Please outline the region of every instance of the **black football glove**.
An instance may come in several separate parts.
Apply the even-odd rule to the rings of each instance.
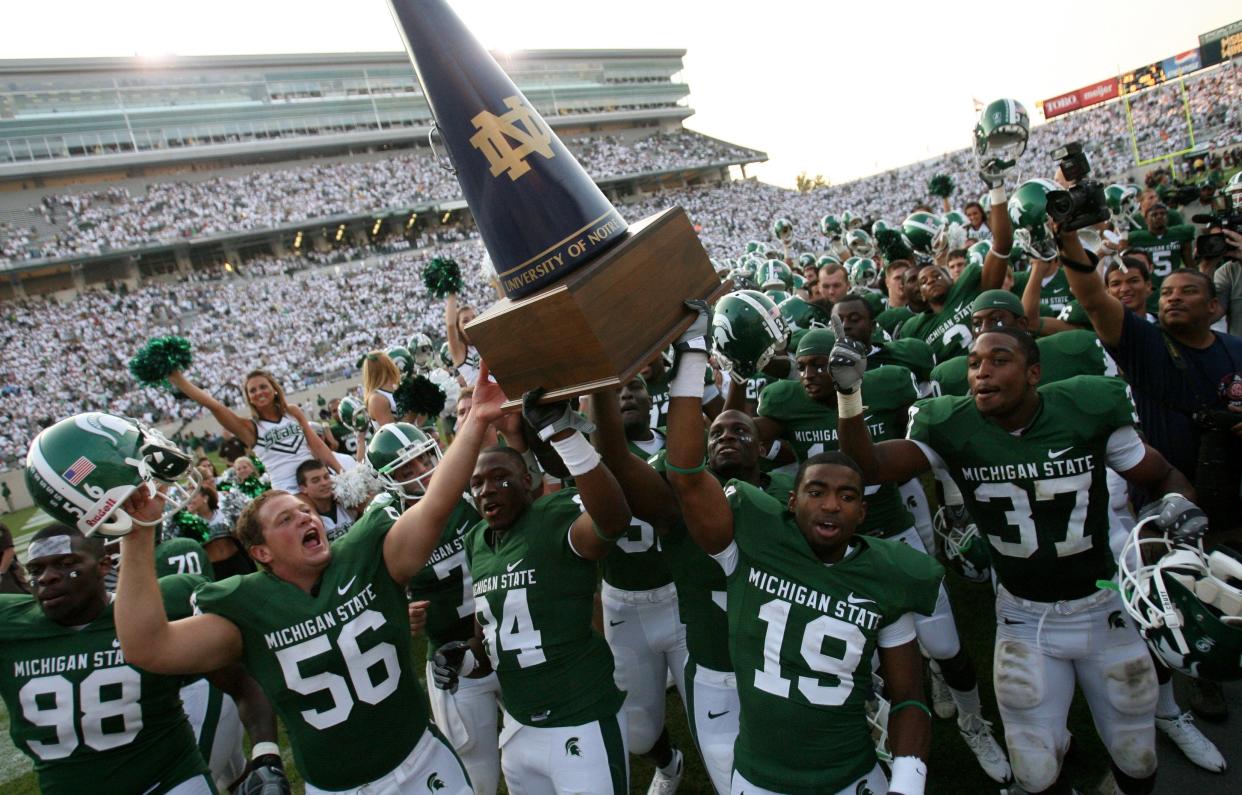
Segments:
[[[1193,544],[1200,540],[1208,531],[1208,519],[1203,510],[1181,494],[1170,493],[1155,501],[1147,504],[1139,511],[1139,521],[1156,516],[1152,523],[1167,535],[1169,539],[1176,543]]]
[[[539,400],[546,391],[542,387],[527,392],[523,397],[523,415],[526,420],[535,430],[540,440],[547,441],[556,434],[565,429],[574,429],[588,434],[595,430],[595,426],[571,408],[569,401],[559,401],[547,404],[539,404]]]
[[[452,693],[456,692],[465,655],[470,651],[469,643],[462,641],[452,641],[437,648],[433,655],[433,681],[437,688]]]
[[[240,777],[229,787],[235,795],[291,795],[290,785],[283,769],[283,764],[280,756],[276,754],[264,754],[249,761]]]
[[[833,317],[831,321],[835,340],[829,359],[829,371],[833,379],[835,390],[843,394],[853,394],[859,387],[866,369],[868,349],[864,344],[845,336],[842,324],[838,317]]]

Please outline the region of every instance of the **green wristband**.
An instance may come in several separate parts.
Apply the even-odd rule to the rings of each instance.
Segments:
[[[930,718],[932,713],[926,704],[920,701],[911,699],[899,703],[890,707],[889,714],[890,716],[902,709],[908,707],[915,707],[926,713]]]
[[[682,468],[676,466],[665,460],[665,468],[669,471],[679,474],[686,475],[690,475],[699,473],[705,470],[707,466],[706,457],[698,466],[690,468]]]

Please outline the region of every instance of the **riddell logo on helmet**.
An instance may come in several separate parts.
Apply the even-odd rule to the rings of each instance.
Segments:
[[[112,509],[117,503],[116,498],[109,498],[93,515],[85,519],[87,526],[93,528],[102,521],[107,518]]]

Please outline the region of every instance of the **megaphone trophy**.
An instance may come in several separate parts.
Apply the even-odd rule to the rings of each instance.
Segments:
[[[557,400],[624,384],[694,320],[682,302],[688,298],[709,298],[724,290],[684,211],[676,206],[629,226],[536,110],[448,6],[446,0],[388,0],[445,147],[492,262],[505,297],[466,326],[470,339],[506,393],[515,398],[537,386],[546,389],[545,400]]]

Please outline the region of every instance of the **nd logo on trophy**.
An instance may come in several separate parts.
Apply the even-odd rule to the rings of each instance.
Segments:
[[[443,0],[388,0],[465,197],[497,273],[505,297],[467,326],[470,338],[507,394],[515,397],[537,387],[546,388],[548,401],[624,384],[693,320],[681,302],[688,298],[707,298],[724,290],[684,211],[674,207],[629,226],[535,109]]]

